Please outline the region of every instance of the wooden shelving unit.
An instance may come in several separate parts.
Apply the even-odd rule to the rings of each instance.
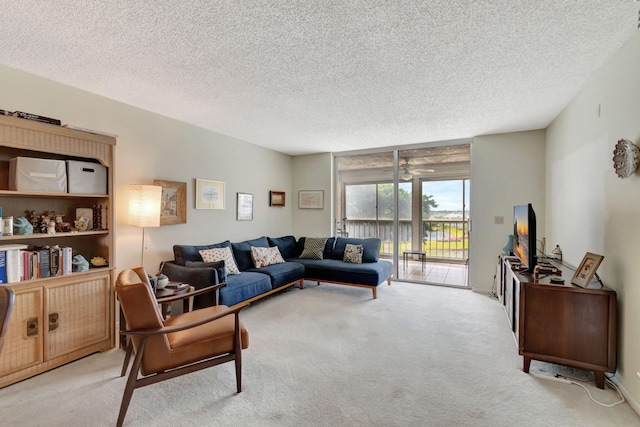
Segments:
[[[115,300],[113,267],[90,268],[89,271],[54,277],[22,281],[8,284],[16,293],[16,301],[10,320],[3,351],[0,355],[0,388],[93,353],[115,347]],[[107,169],[107,194],[81,194],[13,191],[0,187],[0,204],[4,216],[26,216],[25,212],[32,210],[37,212],[54,211],[65,215],[65,220],[74,221],[76,208],[87,208],[99,205],[106,208],[106,229],[51,234],[37,233],[29,235],[0,236],[0,245],[22,243],[31,246],[69,246],[89,260],[97,256],[105,258],[110,266],[114,265],[114,249],[113,187],[115,138],[17,118],[0,116],[0,165],[17,156],[63,160],[97,161]]]

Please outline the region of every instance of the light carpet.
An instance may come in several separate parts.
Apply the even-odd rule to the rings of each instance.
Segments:
[[[240,315],[250,334],[250,348],[243,353],[243,392],[236,395],[233,364],[223,365],[135,390],[124,425],[129,426],[514,426],[623,426],[640,425],[640,419],[626,403],[608,409],[596,404],[577,386],[542,380],[522,372],[522,364],[501,305],[493,298],[467,290],[394,282],[392,286],[381,285],[376,301],[365,289],[307,282],[306,290],[292,289],[253,304]],[[0,390],[0,424],[6,426],[114,426],[126,378],[119,377],[124,351],[114,350],[91,356]],[[592,381],[585,384],[597,400],[610,404],[620,399],[613,389],[598,390]],[[554,366],[533,361],[532,370],[548,370]]]

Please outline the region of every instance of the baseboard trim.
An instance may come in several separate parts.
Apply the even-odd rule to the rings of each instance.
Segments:
[[[608,379],[611,381],[620,389],[620,391],[632,409],[640,416],[640,405],[630,394],[619,380],[615,376]]]

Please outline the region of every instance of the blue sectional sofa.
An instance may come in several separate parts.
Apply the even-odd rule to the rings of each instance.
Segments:
[[[208,294],[196,298],[193,305],[198,308],[216,304],[226,305],[232,307],[241,303],[255,301],[266,296],[295,285],[303,289],[305,280],[340,284],[372,289],[373,299],[377,298],[377,286],[385,281],[391,285],[392,267],[391,262],[378,259],[380,240],[376,238],[354,238],[330,237],[326,239],[321,259],[306,258],[304,253],[306,238],[302,237],[298,240],[293,236],[273,238],[264,236],[259,238],[236,243],[227,241],[211,245],[198,246],[190,245],[177,245],[173,246],[174,260],[163,263],[161,270],[170,280],[188,283],[196,287],[197,289],[219,283],[226,283],[215,297]],[[205,262],[199,252],[203,250],[229,247],[240,274],[227,274],[224,261]],[[251,247],[265,248],[277,246],[284,262],[277,263],[256,268],[252,256]],[[345,262],[344,255],[347,245],[359,245],[362,250],[362,263]]]

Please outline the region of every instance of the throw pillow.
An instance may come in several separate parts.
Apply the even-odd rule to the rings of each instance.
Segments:
[[[362,262],[364,250],[364,245],[346,244],[343,261],[350,263],[356,263],[361,264]]]
[[[327,239],[328,238],[311,238],[307,237],[304,244],[304,248],[299,258],[308,259],[312,259],[323,260],[323,255],[324,249]]]
[[[222,248],[213,248],[204,250],[200,250],[199,252],[204,262],[225,261],[225,269],[227,275],[239,274],[240,272],[237,266],[230,247],[224,247]]]
[[[280,253],[278,247],[255,247],[251,246],[251,254],[255,267],[259,268],[271,265],[285,262]]]

